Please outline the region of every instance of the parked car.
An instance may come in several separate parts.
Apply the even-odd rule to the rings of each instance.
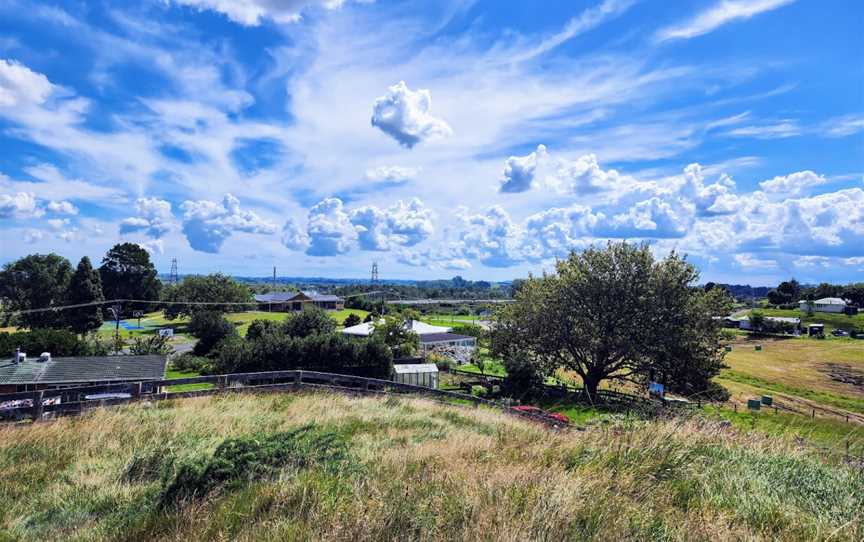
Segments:
[[[559,413],[545,411],[537,407],[528,405],[522,405],[511,408],[514,410],[531,414],[537,415],[555,422],[566,424],[571,423],[568,417]]]
[[[838,337],[842,337],[847,336],[850,334],[846,331],[841,329],[835,329],[832,331],[832,335]]]

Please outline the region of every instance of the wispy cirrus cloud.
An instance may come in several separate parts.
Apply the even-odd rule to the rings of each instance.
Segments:
[[[765,12],[771,11],[791,3],[796,0],[723,0],[681,24],[662,28],[655,33],[655,40],[662,41],[681,39],[688,39],[709,33],[726,24],[739,20],[745,20]]]

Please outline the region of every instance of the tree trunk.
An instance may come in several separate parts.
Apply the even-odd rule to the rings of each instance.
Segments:
[[[583,378],[584,388],[588,398],[591,403],[595,403],[598,402],[597,392],[599,384],[601,380],[601,376],[590,372]]]

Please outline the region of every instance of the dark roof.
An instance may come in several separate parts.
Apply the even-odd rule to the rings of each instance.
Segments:
[[[452,333],[433,333],[429,334],[424,334],[420,335],[421,343],[430,343],[462,340],[471,339],[475,339],[474,337]]]
[[[292,301],[299,297],[304,296],[314,301],[323,302],[331,301],[334,302],[341,301],[341,298],[335,295],[327,294],[321,294],[315,291],[304,291],[300,292],[274,292],[256,295],[254,297],[257,302],[275,302],[279,303]]]
[[[37,357],[29,357],[24,363],[14,364],[9,360],[0,361],[0,384],[47,384],[159,380],[164,378],[167,357],[163,355],[143,355],[138,356],[75,357],[55,358],[47,362],[40,362]]]

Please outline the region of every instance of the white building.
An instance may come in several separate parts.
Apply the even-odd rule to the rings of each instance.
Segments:
[[[435,326],[416,320],[411,320],[411,330],[422,338],[424,335],[448,333],[453,329],[448,327]],[[367,337],[371,335],[374,329],[374,324],[371,322],[366,322],[343,329],[341,332],[347,335]],[[379,321],[383,323],[383,318]]]
[[[812,301],[803,300],[799,302],[799,307],[802,312],[816,312],[839,313],[844,313],[847,306],[847,304],[842,298],[823,298],[818,300]]]

